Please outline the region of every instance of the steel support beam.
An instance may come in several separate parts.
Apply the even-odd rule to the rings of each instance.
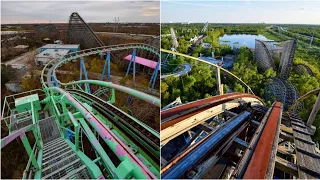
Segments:
[[[149,85],[152,84],[152,89],[154,89],[154,87],[157,77],[158,72],[160,65],[160,59],[159,59],[155,69],[153,73],[151,79],[150,77]]]
[[[100,80],[102,81],[104,80],[104,76],[106,71],[106,69],[108,69],[107,72],[108,73],[107,76],[107,80],[109,81],[111,80],[110,75],[110,51],[108,51],[107,54],[106,59],[102,73]]]
[[[83,57],[82,57],[80,61],[80,80],[82,80],[82,71],[84,71],[85,79],[86,80],[88,80],[88,76],[85,65]],[[85,85],[85,87],[86,91],[90,93],[91,93],[90,86],[87,82]]]
[[[128,74],[129,74],[132,62],[133,62],[133,87],[135,84],[135,79],[136,65],[136,49],[134,49],[132,55],[127,69],[126,76],[128,76]]]
[[[223,89],[221,92],[221,81],[220,72],[220,68],[218,68],[220,67],[216,68],[216,77],[217,85],[218,95],[222,95],[223,93]]]
[[[35,155],[32,149],[25,133],[24,131],[21,135],[20,133],[20,139],[21,139],[24,146],[28,154],[31,158],[32,165],[37,169],[39,169],[39,166],[35,157]]]

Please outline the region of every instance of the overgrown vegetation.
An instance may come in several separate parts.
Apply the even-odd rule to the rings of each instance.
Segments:
[[[16,78],[16,69],[12,68],[12,66],[3,64],[1,64],[1,88],[4,88],[6,83],[10,81],[11,80]]]
[[[187,59],[178,56],[176,59],[171,59],[176,63],[189,63],[194,65],[191,71],[188,76],[184,76],[177,78],[171,76],[166,79],[162,80],[161,84],[162,106],[164,106],[175,100],[176,98],[180,96],[183,102],[188,102],[209,97],[212,96],[217,95],[216,81],[215,77],[216,73],[215,68],[203,63],[198,63],[196,66],[194,60]],[[269,79],[276,76],[276,72],[270,69],[263,73],[259,73],[257,66],[253,58],[252,52],[245,47],[241,47],[240,51],[236,59],[232,72],[250,86],[254,93],[260,97],[264,97],[264,89]],[[240,82],[235,79],[224,74],[221,78],[224,85],[224,93],[226,93],[229,89],[236,92],[245,92],[245,87]]]
[[[186,102],[217,95],[215,75],[215,70],[199,62],[196,66],[194,61],[177,56],[177,59],[169,58],[168,65],[162,72],[169,72],[175,70],[178,64],[188,63],[194,65],[188,76],[183,76],[179,78],[169,77],[161,82],[162,107],[173,101],[180,96],[182,101]],[[319,26],[295,25],[282,25],[288,28],[288,32],[282,32],[279,34],[271,25],[261,24],[246,25],[214,24],[209,26],[205,34],[207,37],[204,41],[212,44],[213,48],[206,50],[200,46],[196,46],[193,50],[192,56],[198,57],[200,52],[206,56],[210,56],[209,52],[214,51],[215,55],[222,55],[231,53],[231,47],[223,47],[219,42],[219,38],[225,34],[261,34],[271,40],[282,41],[298,37],[297,33],[310,36],[314,35],[313,45],[318,45],[319,32]],[[306,64],[312,71],[314,76],[297,74],[293,69],[288,80],[298,89],[300,96],[312,90],[320,87],[320,53],[319,48],[309,46],[310,39],[300,36],[294,58],[294,64]],[[264,90],[271,78],[278,75],[274,70],[270,69],[263,73],[260,73],[254,60],[252,52],[242,46],[233,66],[232,72],[251,87],[254,93],[263,99],[266,96]],[[191,44],[190,39],[199,34],[204,24],[193,24],[189,25],[173,24],[162,26],[162,34],[170,34],[170,26],[176,30],[176,36],[178,37],[179,47],[177,51],[186,54],[188,53],[188,48]],[[233,78],[223,75],[222,77],[222,83],[227,85],[229,90],[243,93],[246,89],[240,82]],[[308,117],[316,100],[316,94],[303,102],[305,107],[300,109],[298,113],[305,121]],[[316,141],[320,141],[320,115],[317,115],[316,119],[313,125],[318,129],[312,139]],[[162,38],[161,47],[166,49],[170,49],[172,44],[170,35]],[[268,106],[273,102],[266,102]],[[275,64],[279,65],[279,61]]]

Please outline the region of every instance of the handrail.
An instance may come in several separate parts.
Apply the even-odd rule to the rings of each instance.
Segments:
[[[9,103],[7,100],[7,98],[16,96],[24,94],[28,94],[26,93],[30,94],[31,92],[38,91],[42,91],[43,93],[43,90],[41,89],[36,89],[34,90],[28,91],[15,94],[7,96],[5,96],[4,103],[4,104],[7,103],[8,105],[9,106],[12,102]],[[2,112],[1,117],[4,118],[4,111],[6,106],[4,105],[2,108]]]
[[[32,124],[19,130],[1,139],[1,149],[10,143],[16,138],[20,136],[22,134],[26,132],[35,126],[37,124]]]
[[[184,54],[176,52],[170,50],[162,49],[163,48],[159,49],[163,52],[164,52],[177,55],[192,59],[208,64],[213,66],[217,68],[217,69],[219,68],[230,75],[234,77],[238,80],[244,85],[246,86],[249,92],[250,93],[254,94],[250,87],[243,81],[235,75],[229,71],[219,66],[217,66],[217,65],[206,61],[199,58],[194,57]]]

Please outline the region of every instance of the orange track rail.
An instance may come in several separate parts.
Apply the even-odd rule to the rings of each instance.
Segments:
[[[223,103],[237,99],[249,97],[256,98],[262,102],[264,101],[260,98],[256,96],[251,94],[241,93],[235,92],[237,93],[233,93],[215,96],[201,100],[196,101],[183,105],[172,108],[161,112],[161,118],[163,119],[171,117],[171,116],[183,113],[185,111],[201,106],[203,106],[191,112],[168,121],[161,124],[161,130],[165,129],[181,121],[199,113],[205,110]]]
[[[258,142],[252,157],[244,175],[243,179],[265,179],[265,178],[269,164],[270,159],[270,155],[272,151],[273,141],[275,137],[277,129],[278,121],[280,120],[281,108],[281,103],[277,101],[274,105],[272,110],[268,118],[267,124],[266,124],[264,129]]]

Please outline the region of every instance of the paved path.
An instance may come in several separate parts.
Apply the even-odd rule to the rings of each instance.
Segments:
[[[170,74],[163,74],[161,75],[161,79],[164,79],[172,75],[175,77],[179,77],[185,74],[186,74],[191,71],[192,66],[189,64],[184,64],[180,66],[183,66],[184,69],[178,72]]]

